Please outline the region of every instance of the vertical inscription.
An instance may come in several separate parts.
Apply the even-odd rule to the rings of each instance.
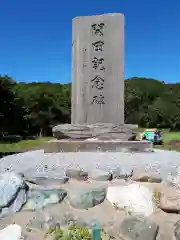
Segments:
[[[93,36],[104,36],[104,28],[105,24],[101,22],[102,23],[97,24],[93,24],[91,25],[92,33]]]
[[[83,48],[83,69],[87,66],[86,55],[87,49],[85,48]]]
[[[92,98],[91,104],[105,104],[105,102],[104,97],[102,92],[98,92],[104,89],[104,83],[105,81],[103,77],[100,73],[103,72],[105,72],[105,60],[103,56],[97,56],[96,53],[98,52],[102,52],[103,54],[104,48],[104,40],[102,39],[99,40],[94,42],[93,41],[92,46],[94,54],[92,60],[92,69],[94,73],[95,71],[95,76],[92,80],[91,78],[92,89],[93,88],[97,89],[97,94],[94,96]],[[104,32],[105,24],[101,22],[102,23],[96,23],[91,25],[92,36],[97,36],[102,37],[104,36]]]

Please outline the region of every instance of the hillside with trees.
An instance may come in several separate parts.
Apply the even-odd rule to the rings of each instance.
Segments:
[[[17,83],[12,78],[5,75],[6,76],[0,76],[0,135],[13,134],[18,134],[23,136],[28,135],[35,135],[46,136],[51,135],[51,127],[59,123],[70,123],[71,109],[71,84],[60,84],[47,82],[41,83]],[[143,127],[150,127],[169,128],[173,130],[180,130],[180,83],[172,84],[166,84],[163,82],[152,79],[134,77],[130,79],[125,80],[125,117],[126,123],[137,124]]]

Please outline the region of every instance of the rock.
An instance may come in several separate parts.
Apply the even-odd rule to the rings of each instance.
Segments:
[[[102,187],[88,187],[90,188],[77,189],[73,191],[72,191],[68,194],[68,198],[70,203],[74,208],[81,209],[86,209],[91,208],[101,203],[105,200],[106,194],[106,188]]]
[[[118,139],[125,140],[127,141],[132,138],[132,137],[135,133],[135,128],[132,127],[128,125],[117,125],[109,123],[105,123],[101,124],[95,124],[91,125],[85,124],[84,125],[78,124],[61,124],[54,127],[53,126],[52,133],[53,131],[53,136],[58,139],[66,138],[75,139],[83,139],[81,140],[92,138],[98,138],[99,140],[103,140]]]
[[[69,178],[67,177],[58,178],[46,177],[36,176],[38,177],[30,178],[26,179],[26,181],[34,184],[42,186],[47,187],[54,185],[58,185],[65,184],[67,181],[68,183]]]
[[[131,180],[141,182],[145,182],[160,183],[162,181],[161,177],[155,174],[152,174],[144,171],[138,170],[136,168],[136,171],[135,169],[131,178]]]
[[[89,178],[93,180],[100,181],[111,181],[113,177],[112,173],[110,171],[106,171],[98,169],[94,170],[90,172],[89,173]]]
[[[22,177],[21,176],[16,174],[12,172],[6,172],[0,175],[0,209],[7,206],[8,205],[15,199],[18,192],[21,188],[25,188],[25,183]]]
[[[15,199],[10,206],[2,208],[1,210],[0,217],[4,217],[9,215],[13,215],[14,213],[19,212],[25,203],[26,203],[27,199],[27,194],[26,189],[20,189],[20,190],[17,195]]]
[[[180,240],[180,219],[177,223],[176,221],[174,232],[174,236],[175,240]]]
[[[132,217],[131,218],[125,219],[122,223],[120,227],[120,231],[119,231],[122,236],[124,240],[156,240],[156,237],[158,233],[159,228],[158,225],[152,222],[151,222],[147,219],[140,220],[136,218]]]
[[[83,171],[84,170],[78,169],[67,169],[66,172],[66,176],[70,178],[73,178],[79,180],[87,180],[88,176],[88,173]]]
[[[180,189],[172,188],[174,187],[167,187],[162,191],[160,193],[160,208],[164,211],[170,213],[179,213],[180,211]]]
[[[166,181],[167,184],[174,187],[179,188],[180,188],[180,166],[178,166],[176,172],[176,174],[174,175],[169,175]]]
[[[0,239],[3,240],[20,240],[22,236],[22,230],[20,226],[15,224],[12,224],[1,230],[0,231]]]
[[[56,168],[50,168],[46,166],[40,168],[36,168],[28,169],[28,170],[24,172],[24,177],[26,181],[31,183],[45,187],[49,187],[53,185],[56,185],[65,184],[69,179],[65,174],[61,168],[60,169]]]
[[[118,208],[126,210],[129,213],[133,215],[149,216],[153,213],[154,209],[154,205],[152,200],[153,196],[153,193],[147,188],[138,184],[129,184],[131,185],[123,186],[112,186],[108,187],[107,191],[107,195],[106,198],[110,201],[112,205]]]
[[[61,124],[52,128],[53,136],[58,139],[66,138],[77,139],[85,139],[90,138],[92,137],[92,133],[90,127],[88,125],[84,125],[76,124],[78,125],[68,124]]]
[[[47,205],[54,204],[61,202],[67,195],[67,192],[63,189],[47,189],[43,190],[33,190],[29,191],[28,196],[28,200],[23,209],[24,210],[34,210],[41,209],[47,206]]]
[[[121,179],[125,179],[130,178],[133,174],[133,168],[131,167],[128,167],[124,168],[119,168],[112,170],[113,178]]]

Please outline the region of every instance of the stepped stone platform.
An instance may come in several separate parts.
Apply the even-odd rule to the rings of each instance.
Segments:
[[[98,140],[94,139],[82,140],[71,140],[67,139],[59,140],[55,139],[48,142],[43,145],[43,148],[45,153],[59,152],[151,152],[153,151],[153,147],[151,142],[147,141],[132,141],[112,140]]]
[[[134,141],[132,140],[136,133],[138,126],[129,124],[116,125],[111,123],[101,123],[95,124],[90,125],[84,124],[83,125],[79,124],[61,124],[56,126],[52,129],[53,135],[56,139],[52,140],[48,142],[43,145],[44,150],[46,153],[57,152],[152,152],[153,147],[151,143],[147,141]]]

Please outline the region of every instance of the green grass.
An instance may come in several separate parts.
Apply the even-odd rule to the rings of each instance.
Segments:
[[[180,151],[180,147],[175,146],[171,146],[167,144],[172,140],[179,140],[180,142],[180,132],[169,132],[165,130],[165,131],[162,132],[163,142],[164,140],[164,145],[160,146],[155,146],[155,148],[160,149],[169,150]]]
[[[36,149],[40,148],[43,143],[48,141],[52,139],[51,137],[40,137],[42,138],[38,138],[35,140],[23,140],[16,143],[8,143],[0,142],[0,152],[19,152],[31,149]]]
[[[180,142],[180,132],[170,132],[170,130],[168,129],[160,129],[161,133],[164,143],[164,145],[160,145],[154,146],[155,149],[170,150],[175,151],[179,151],[180,153],[180,147],[172,146],[168,145],[168,143],[172,140],[179,140]],[[138,132],[143,132],[146,128],[140,128],[139,127]]]

